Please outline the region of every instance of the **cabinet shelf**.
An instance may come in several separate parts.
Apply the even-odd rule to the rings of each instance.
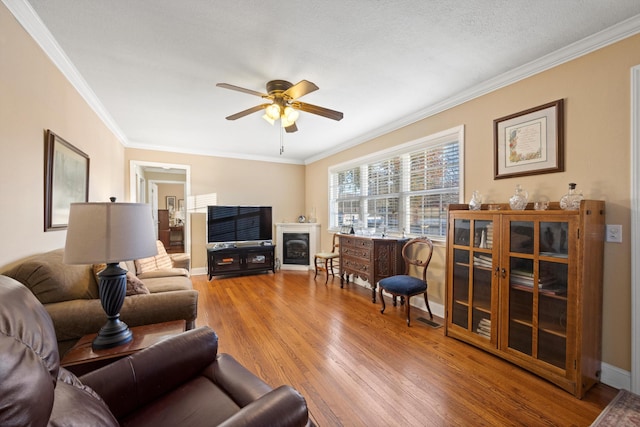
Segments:
[[[484,313],[489,314],[491,313],[491,309],[490,305],[485,306],[479,305],[477,305],[472,308],[475,310],[477,310]]]
[[[564,211],[554,202],[548,211],[468,210],[468,205],[450,205],[448,215],[446,312],[445,333],[490,352],[547,379],[580,399],[599,379],[601,367],[602,313],[602,273],[603,267],[605,210],[604,201],[583,200],[578,211]]]

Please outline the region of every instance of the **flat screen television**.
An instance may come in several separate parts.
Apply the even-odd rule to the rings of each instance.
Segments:
[[[259,241],[272,240],[272,208],[269,206],[222,206],[216,205],[207,207],[207,243],[235,242],[248,241]]]

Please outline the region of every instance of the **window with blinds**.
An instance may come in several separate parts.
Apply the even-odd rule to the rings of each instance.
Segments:
[[[329,168],[330,226],[334,230],[353,225],[355,231],[365,234],[379,234],[383,233],[415,235],[425,235],[437,238],[446,236],[447,206],[452,203],[460,203],[463,192],[462,186],[463,156],[463,127],[453,129],[356,160]]]

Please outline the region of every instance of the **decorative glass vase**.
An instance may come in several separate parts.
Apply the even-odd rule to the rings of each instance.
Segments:
[[[512,210],[525,210],[528,200],[528,192],[519,185],[516,185],[515,194],[509,199],[509,203]]]
[[[469,209],[472,210],[479,210],[481,209],[482,197],[478,190],[474,190],[476,191],[473,191],[471,199],[469,203]]]
[[[563,196],[560,201],[560,207],[565,210],[579,210],[580,206],[580,203],[584,198],[581,192],[577,192],[575,189],[576,185],[575,183],[569,183],[569,188],[568,193]]]

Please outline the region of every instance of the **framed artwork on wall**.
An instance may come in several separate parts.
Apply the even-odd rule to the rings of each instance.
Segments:
[[[169,212],[175,212],[176,208],[176,196],[166,196],[166,207]]]
[[[49,231],[67,229],[69,213],[71,203],[88,201],[89,179],[89,169],[90,161],[89,156],[50,130],[46,130],[45,139],[45,169],[44,178],[45,194],[44,231]]]
[[[563,98],[549,103],[494,120],[494,155],[494,179],[506,178],[564,171],[564,125]]]

